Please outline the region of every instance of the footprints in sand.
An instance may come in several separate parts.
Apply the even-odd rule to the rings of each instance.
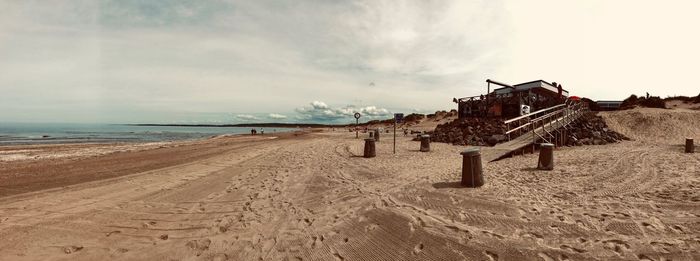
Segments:
[[[195,251],[197,256],[201,255],[204,251],[208,250],[211,243],[211,240],[207,238],[203,239],[197,240],[191,240],[186,243],[185,246]]]
[[[542,260],[547,261],[556,261],[556,260],[547,254],[541,252],[537,254]]]
[[[581,253],[587,252],[586,250],[578,248],[568,245],[565,244],[560,246],[560,248],[563,250],[568,250],[572,252]]]
[[[83,249],[85,247],[81,246],[69,245],[71,246],[67,246],[63,247],[63,250],[65,254],[71,254],[79,251]]]
[[[533,232],[526,232],[521,234],[520,233],[520,237],[525,239],[529,239],[533,240],[538,243],[541,244],[543,243],[543,235]]]
[[[425,247],[423,243],[420,243],[416,245],[413,249],[413,254],[416,255],[423,251],[424,247]]]
[[[482,233],[482,234],[499,239],[504,239],[505,237],[499,234],[489,231],[486,231],[484,230],[480,232]]]
[[[320,236],[312,236],[311,239],[311,244],[308,246],[312,249],[313,249],[321,245],[325,239],[326,238],[322,235]]]
[[[499,257],[499,255],[490,251],[484,251],[483,253],[485,254],[488,259],[492,261],[496,261],[500,260]]]
[[[366,171],[373,166],[362,166],[362,170],[339,159],[348,155],[326,155],[320,151],[311,152],[299,151],[296,156],[281,148],[272,166],[266,157],[252,164],[225,170],[232,175],[210,180],[218,190],[206,190],[208,184],[189,188],[198,197],[186,198],[175,194],[184,192],[179,188],[161,193],[161,197],[145,202],[134,201],[109,210],[130,216],[119,220],[105,218],[110,224],[100,224],[100,240],[114,242],[127,238],[160,247],[173,246],[185,259],[220,260],[375,260],[417,260],[431,258],[435,260],[525,260],[646,259],[660,260],[659,256],[641,251],[645,247],[656,253],[679,254],[679,237],[690,238],[698,226],[688,221],[696,215],[670,220],[663,215],[672,211],[662,203],[646,203],[663,206],[650,215],[639,215],[645,212],[620,202],[629,198],[609,196],[573,203],[565,199],[552,197],[547,191],[535,192],[514,182],[515,189],[486,187],[478,190],[460,189],[434,189],[429,185],[419,183],[395,185],[389,192],[384,178],[395,178],[393,170],[375,169],[376,173]],[[71,253],[93,254],[93,242],[82,242],[91,250],[70,248]],[[639,241],[649,242],[656,234],[676,236],[668,240],[658,240],[642,246]],[[133,256],[141,256],[140,248],[130,245]],[[435,179],[432,173],[420,173],[415,177],[429,176],[428,181]],[[110,248],[110,254],[129,251]],[[207,177],[189,180],[188,184],[196,183]],[[59,253],[64,249],[60,245],[51,250]],[[493,179],[491,185],[503,181]],[[694,211],[686,206],[685,213]],[[556,188],[564,192],[566,186]],[[573,192],[570,198],[579,198]],[[503,197],[493,197],[494,192]],[[550,182],[541,178],[540,183]]]
[[[224,253],[218,253],[213,255],[212,255],[210,260],[215,261],[225,261],[229,260],[228,255],[227,255]]]
[[[602,241],[603,244],[605,249],[611,250],[613,251],[619,255],[624,255],[624,251],[627,251],[630,247],[631,246],[624,241],[616,239],[611,239],[613,240],[608,240]]]
[[[332,254],[336,261],[343,261],[346,259],[338,253],[337,252],[333,252]]]
[[[364,227],[364,231],[367,232],[369,232],[378,228],[379,226],[377,224],[371,223],[373,224],[370,224]]]
[[[670,253],[676,246],[675,244],[671,243],[663,242],[653,241],[649,244],[655,249],[653,250],[663,253]]]

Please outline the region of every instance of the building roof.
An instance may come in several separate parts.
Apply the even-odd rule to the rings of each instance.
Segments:
[[[514,86],[518,87],[516,86],[524,85],[537,82],[543,82],[551,86],[558,87],[553,85],[553,84],[546,81],[539,79],[541,80],[536,80],[528,82],[517,84],[512,86]],[[562,91],[564,91],[568,93],[568,90],[562,88]]]
[[[505,89],[515,89],[511,87],[500,87],[502,88],[497,88],[492,90],[495,91]]]

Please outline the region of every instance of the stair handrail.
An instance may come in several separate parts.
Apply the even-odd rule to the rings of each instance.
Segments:
[[[506,130],[504,133],[509,140],[512,133],[517,131],[524,130],[528,132],[532,131],[533,132],[540,127],[543,129],[550,126],[552,121],[556,121],[563,118],[566,125],[579,117],[581,113],[585,108],[581,102],[576,102],[567,100],[565,103],[546,108],[524,115],[520,116],[504,121],[506,125]],[[519,124],[513,127],[509,126],[514,122],[518,122]],[[533,118],[536,115],[540,116]],[[547,114],[539,115],[545,113]]]
[[[546,108],[533,112],[504,121],[504,123],[508,124],[509,123],[522,119],[544,112],[558,108],[565,106],[567,105],[564,103],[558,105]]]

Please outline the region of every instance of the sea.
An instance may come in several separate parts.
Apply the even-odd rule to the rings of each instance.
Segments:
[[[224,134],[250,134],[252,127],[207,127],[173,126],[142,126],[118,124],[77,124],[55,123],[0,123],[0,146],[9,145],[52,144],[77,143],[102,143],[125,142],[147,142],[170,141],[203,139]],[[262,128],[266,133],[283,132],[298,130],[293,128],[271,128]],[[260,134],[261,128],[256,128]]]

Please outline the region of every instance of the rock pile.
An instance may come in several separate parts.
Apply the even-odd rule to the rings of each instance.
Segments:
[[[475,118],[458,119],[448,123],[438,125],[434,131],[429,133],[433,142],[442,142],[457,145],[487,146],[493,146],[499,143],[506,142],[507,138],[504,134],[506,130],[506,126],[501,118]],[[593,113],[588,113],[571,124],[571,128],[567,130],[567,146],[593,145],[602,145],[617,142],[623,140],[630,140],[626,136],[609,129],[603,118]],[[413,140],[419,140],[418,137]]]
[[[494,145],[507,139],[505,135],[506,127],[502,119],[496,118],[482,118],[474,117],[472,118],[458,119],[447,123],[438,125],[434,131],[429,133],[431,136],[431,141],[450,143],[456,145],[473,145],[477,146]]]
[[[572,128],[568,129],[568,132],[566,145],[569,146],[594,145],[604,145],[610,143],[614,143],[623,140],[630,140],[629,138],[619,133],[609,129],[603,118],[593,113],[588,113],[575,121],[571,124]]]

